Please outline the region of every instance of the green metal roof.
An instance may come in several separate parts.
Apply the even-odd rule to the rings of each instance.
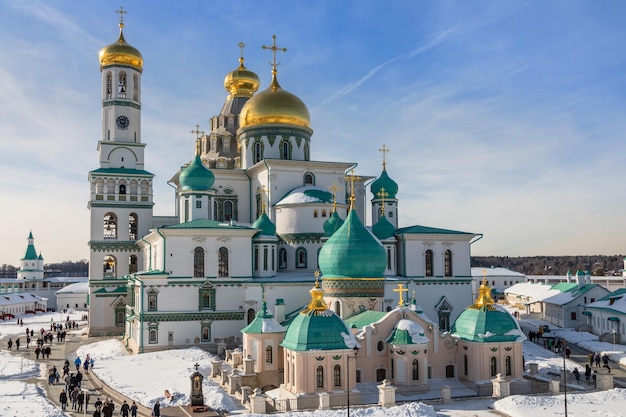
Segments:
[[[414,343],[407,330],[401,330],[396,328],[393,331],[388,339],[387,339],[386,343],[391,344],[398,344],[403,345],[414,344]]]
[[[241,331],[242,333],[249,334],[254,334],[273,333],[277,332],[284,331],[284,328],[279,330],[280,326],[274,319],[274,316],[267,310],[267,306],[265,301],[263,301],[261,310],[259,310],[252,321],[245,327]],[[275,322],[275,326],[264,326],[264,322],[268,320]]]
[[[348,348],[342,334],[348,335],[349,331],[342,319],[329,309],[321,312],[311,311],[299,314],[294,318],[289,327],[281,344],[284,348],[296,351],[344,349]]]
[[[388,238],[394,235],[395,231],[395,227],[388,221],[387,217],[383,215],[379,219],[377,223],[372,227],[372,232],[378,239],[383,240]]]
[[[125,168],[100,168],[95,170],[90,171],[90,174],[105,175],[119,175],[134,176],[151,177],[155,175],[145,170],[141,170]]]
[[[260,230],[259,234],[267,236],[276,236],[276,227],[274,224],[264,211],[259,217],[252,225],[252,227]]]
[[[324,237],[330,237],[343,225],[344,221],[338,214],[334,209],[329,218],[325,221],[323,225],[324,232]]]
[[[498,310],[480,309],[468,307],[458,316],[451,328],[451,333],[464,339],[476,342],[499,342],[514,341],[521,335],[515,330],[518,330],[517,324],[511,315],[503,311]]]
[[[291,190],[281,197],[275,205],[279,205],[284,204],[282,201],[291,195],[301,194],[309,198],[302,200],[298,200],[298,203],[302,204],[303,203],[333,203],[334,199],[333,194],[327,191],[318,188],[314,186],[300,186],[295,188]]]
[[[345,320],[349,327],[353,328],[352,327],[360,329],[367,325],[375,323],[381,320],[387,313],[385,312],[367,310],[350,317]]]
[[[473,235],[474,233],[465,232],[445,229],[429,227],[425,226],[417,225],[413,225],[415,226],[411,226],[397,229],[396,233],[399,234],[452,234]]]
[[[384,199],[395,199],[398,191],[398,186],[396,182],[389,177],[385,168],[383,170],[379,178],[378,178],[371,184],[370,189],[375,199],[378,198],[378,194],[384,187],[384,191],[388,194]]]
[[[233,225],[226,223],[205,219],[198,219],[184,223],[166,226],[163,226],[162,229],[247,229],[252,230],[253,228],[248,226],[240,225]]]
[[[198,153],[197,152],[191,164],[183,169],[179,176],[179,180],[182,191],[208,191],[212,189],[215,179],[214,174],[207,168],[203,164]]]

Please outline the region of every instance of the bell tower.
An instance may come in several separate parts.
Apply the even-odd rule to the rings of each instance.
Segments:
[[[117,41],[103,48],[99,54],[100,69],[102,74],[102,136],[98,142],[99,168],[89,172],[90,194],[88,205],[90,212],[90,250],[89,275],[90,291],[89,304],[90,312],[99,312],[90,316],[90,335],[111,334],[123,334],[125,329],[126,276],[143,269],[143,261],[135,242],[147,233],[152,225],[153,189],[153,174],[144,170],[144,145],[141,141],[141,78],[143,67],[143,58],[140,52],[126,42],[123,32],[125,11],[120,7],[119,35]],[[111,298],[112,290],[115,298]]]

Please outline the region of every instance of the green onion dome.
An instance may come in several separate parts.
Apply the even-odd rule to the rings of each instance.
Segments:
[[[212,189],[215,180],[214,175],[209,169],[204,166],[198,153],[196,153],[195,157],[191,164],[185,168],[183,168],[181,173],[179,176],[179,180],[182,191],[208,191]]]
[[[387,261],[385,249],[372,233],[363,226],[355,210],[351,210],[342,226],[331,236],[321,249],[319,255],[319,266],[325,278],[381,278],[386,268]]]
[[[371,184],[370,189],[375,199],[379,198],[378,194],[384,187],[384,192],[389,194],[385,196],[385,199],[395,199],[398,192],[398,186],[396,182],[389,177],[384,167],[381,175]]]
[[[334,209],[329,218],[325,221],[323,225],[324,233],[324,237],[330,237],[343,225],[344,221],[337,213]]]
[[[372,232],[379,240],[383,240],[388,238],[394,235],[396,229],[387,219],[387,217],[383,215],[379,219],[377,223],[372,227]]]
[[[276,232],[276,227],[274,223],[270,219],[264,211],[252,225],[253,228],[260,229],[259,234],[266,236],[275,236]]]

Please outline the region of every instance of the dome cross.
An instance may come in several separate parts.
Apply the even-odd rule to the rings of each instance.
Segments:
[[[336,207],[337,203],[336,198],[336,192],[340,190],[340,188],[338,187],[336,182],[333,182],[331,186],[327,188],[329,189],[328,190],[332,192],[333,196],[333,210],[336,211]]]
[[[382,201],[381,205],[382,203],[381,212],[384,217],[385,209],[385,197],[388,197],[389,195],[390,194],[386,192],[384,187],[381,187],[380,191],[375,195],[380,198]]]
[[[191,130],[191,133],[196,135],[196,139],[198,139],[199,138],[201,133],[203,133],[204,132],[199,130],[200,126],[199,124],[196,124],[195,128],[196,128],[195,130]]]
[[[239,61],[242,66],[244,61],[243,50],[246,46],[246,44],[242,41],[241,40],[238,44],[238,46],[240,49],[240,56]]]
[[[276,42],[276,35],[272,36],[273,41],[273,45],[272,46],[268,46],[262,45],[262,49],[266,50],[270,49],[273,53],[273,62],[269,62],[272,67],[272,73],[274,74],[278,73],[276,69],[279,64],[281,64],[276,61],[276,52],[279,51],[285,52],[288,50],[285,48],[277,47]]]
[[[122,27],[124,26],[123,20],[124,22],[124,15],[128,13],[124,10],[122,6],[120,6],[120,8],[118,10],[114,11],[120,15],[120,23],[119,21],[120,27]]]
[[[384,143],[382,146],[383,147],[379,149],[379,152],[381,152],[383,161],[383,170],[387,169],[386,168],[386,153],[388,153],[390,151],[386,146]]]
[[[350,182],[351,186],[350,197],[349,196],[350,204],[350,210],[354,209],[355,197],[355,192],[354,185],[355,181],[357,181],[361,180],[361,177],[354,174],[354,169],[351,169],[350,174],[351,175],[346,176],[346,180]]]
[[[399,299],[398,306],[402,306],[404,305],[404,301],[403,294],[404,292],[408,293],[408,288],[404,288],[404,284],[400,283],[398,283],[398,287],[397,288],[392,290],[394,292],[400,293],[399,294]]]

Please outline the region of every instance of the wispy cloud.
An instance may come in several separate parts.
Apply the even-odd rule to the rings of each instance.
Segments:
[[[459,27],[455,26],[436,34],[428,39],[426,43],[422,45],[410,52],[400,54],[380,64],[373,68],[364,76],[358,80],[347,85],[337,91],[329,97],[322,101],[321,105],[323,105],[341,98],[349,94],[377,74],[380,70],[401,59],[410,59],[431,49],[440,44],[453,34],[458,31]]]

